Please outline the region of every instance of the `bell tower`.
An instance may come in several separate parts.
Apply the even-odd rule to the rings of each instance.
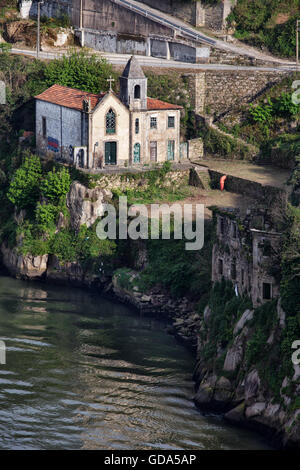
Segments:
[[[134,55],[129,60],[126,66],[120,79],[120,97],[122,102],[132,110],[147,110],[147,79],[144,74],[142,69]]]

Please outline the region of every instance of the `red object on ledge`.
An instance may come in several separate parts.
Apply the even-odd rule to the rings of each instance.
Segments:
[[[224,189],[225,181],[227,177],[228,176],[224,175],[220,178],[220,188],[222,192]]]

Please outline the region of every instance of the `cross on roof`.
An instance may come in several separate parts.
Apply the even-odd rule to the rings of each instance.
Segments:
[[[112,82],[116,81],[112,78],[111,74],[108,80],[107,78],[107,82],[109,82],[110,87],[109,91],[112,91]]]

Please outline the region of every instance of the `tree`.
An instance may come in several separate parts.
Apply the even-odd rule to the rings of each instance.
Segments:
[[[21,209],[34,206],[38,198],[39,192],[39,188],[42,172],[40,158],[34,155],[27,155],[21,167],[16,170],[12,178],[7,194],[8,199],[16,206]]]
[[[68,170],[63,167],[57,171],[54,167],[52,171],[47,173],[47,174],[41,183],[41,191],[42,195],[50,201],[57,204],[61,199],[61,198],[65,197],[69,190],[71,183],[71,178]]]
[[[98,93],[102,91],[107,91],[109,86],[107,80],[110,75],[116,77],[116,75],[111,65],[104,58],[100,58],[94,54],[90,55],[82,51],[72,51],[70,54],[49,63],[45,71],[45,77],[47,86],[51,86],[55,84],[83,90],[92,93]]]

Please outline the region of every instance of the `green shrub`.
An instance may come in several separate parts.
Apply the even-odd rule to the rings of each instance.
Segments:
[[[68,192],[70,188],[71,182],[71,178],[68,170],[64,167],[57,170],[54,168],[46,174],[41,183],[41,194],[50,201],[57,204],[61,199],[65,197]]]
[[[199,136],[203,138],[204,144],[205,153],[213,155],[226,159],[238,159],[242,160],[252,158],[248,147],[240,142],[235,138],[224,135],[217,131],[211,128],[204,127],[199,130]]]
[[[104,58],[100,58],[95,54],[88,54],[83,51],[78,52],[75,50],[61,58],[50,61],[45,70],[45,83],[48,87],[57,84],[86,91],[93,93],[99,93],[108,90],[108,84],[107,80],[111,74],[116,79],[116,74],[111,65]]]
[[[84,225],[80,227],[80,231],[77,233],[69,229],[63,229],[50,239],[50,253],[56,255],[62,263],[69,262],[73,262],[77,261],[82,263],[83,267],[88,267],[88,264],[100,257],[108,257],[114,255],[116,248],[115,242],[110,240],[101,240],[98,238],[94,227],[88,228]]]
[[[257,122],[263,124],[269,124],[273,117],[273,104],[269,97],[268,99],[268,103],[259,104],[255,106],[252,103],[249,108],[249,113],[253,122]]]
[[[236,4],[232,11],[227,19],[228,23],[236,25],[235,37],[257,47],[263,46],[268,48],[271,52],[287,57],[293,57],[295,54],[295,48],[296,44],[295,33],[296,18],[298,20],[299,0],[237,0]],[[278,14],[283,12],[289,12],[290,16],[287,21],[281,24],[277,24],[276,19]]]
[[[52,204],[44,204],[38,203],[35,211],[35,215],[38,226],[38,229],[42,232],[47,232],[52,229],[53,230],[54,229],[55,231],[55,223],[57,215],[58,212],[57,207]]]
[[[20,168],[16,170],[11,181],[7,194],[8,199],[17,207],[21,209],[35,205],[38,198],[42,171],[39,157],[34,155],[30,155],[25,157],[24,161]]]

